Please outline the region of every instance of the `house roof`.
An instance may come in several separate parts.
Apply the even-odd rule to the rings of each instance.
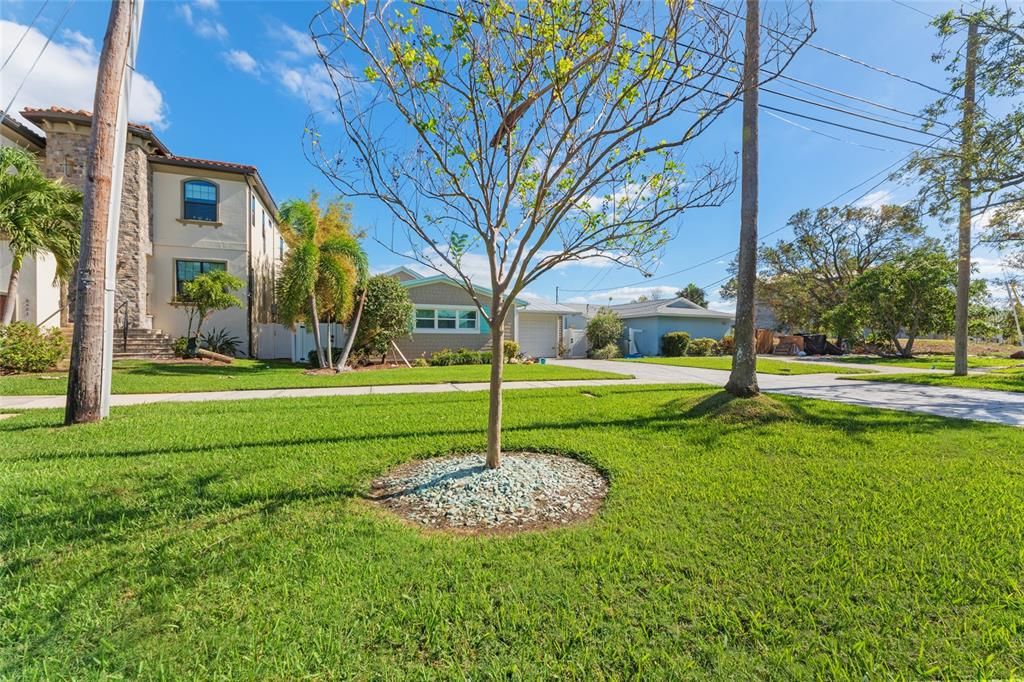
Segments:
[[[150,155],[148,158],[151,163],[181,167],[211,170],[244,175],[253,179],[256,188],[264,202],[276,214],[278,209],[256,166],[219,161],[177,156],[172,155],[166,156]]]
[[[451,285],[465,291],[465,288],[462,283],[452,278],[445,275],[434,275],[425,277],[421,276],[417,279],[412,279],[399,282],[404,288],[413,288],[430,284],[439,283]],[[493,294],[490,289],[474,285],[474,289],[478,294],[489,297]],[[518,305],[527,305],[526,301],[516,298],[514,302]]]
[[[0,110],[0,120],[2,120],[3,125],[27,140],[32,144],[40,148],[45,147],[45,138],[27,126],[18,121],[5,111]]]
[[[589,315],[603,308],[608,308],[614,311],[623,319],[660,316],[685,317],[716,319],[734,319],[734,314],[706,309],[682,297],[670,299],[646,301],[642,302],[612,305],[579,304],[568,304],[573,309],[585,315]]]
[[[22,109],[21,114],[24,118],[37,125],[46,120],[59,121],[67,121],[91,125],[92,112],[87,110],[74,110],[61,107],[52,106],[48,108],[28,108]],[[128,122],[128,131],[151,142],[157,150],[159,154],[170,155],[170,150],[158,137],[153,131],[151,127],[141,124]]]
[[[573,314],[577,312],[574,308],[564,305],[543,300],[529,300],[521,312],[534,313],[546,313],[569,314]]]

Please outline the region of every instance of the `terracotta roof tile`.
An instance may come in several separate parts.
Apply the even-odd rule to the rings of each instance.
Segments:
[[[92,118],[92,112],[88,110],[75,110],[67,108],[55,106],[45,108],[26,108],[22,109],[22,115],[33,115],[58,114],[78,116],[88,118]],[[141,129],[147,131],[152,132],[152,128],[146,125],[132,122],[128,122],[131,127]]]

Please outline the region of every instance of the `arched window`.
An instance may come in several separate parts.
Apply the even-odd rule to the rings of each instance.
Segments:
[[[189,180],[184,183],[184,198],[183,219],[188,220],[197,220],[213,222],[217,221],[218,186],[214,183],[202,180]]]

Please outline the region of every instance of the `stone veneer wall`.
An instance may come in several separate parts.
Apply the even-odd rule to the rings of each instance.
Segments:
[[[118,245],[118,260],[115,299],[115,324],[121,325],[127,311],[129,328],[151,328],[151,321],[147,309],[147,258],[152,252],[150,221],[150,187],[147,155],[141,147],[129,141],[126,152]],[[51,178],[63,178],[70,184],[84,190],[90,131],[88,127],[78,126],[73,130],[66,124],[55,124],[46,131],[46,152],[43,171]],[[68,288],[68,310],[73,312],[75,291],[74,279]],[[126,310],[120,309],[127,300]]]

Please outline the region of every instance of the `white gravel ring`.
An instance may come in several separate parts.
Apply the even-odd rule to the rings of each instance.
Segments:
[[[607,481],[594,467],[573,458],[539,453],[514,452],[503,454],[500,468],[487,469],[483,454],[460,455],[410,462],[402,465],[372,483],[371,499],[416,524],[430,528],[475,531],[523,530],[564,525],[585,519],[595,514],[607,492]]]

